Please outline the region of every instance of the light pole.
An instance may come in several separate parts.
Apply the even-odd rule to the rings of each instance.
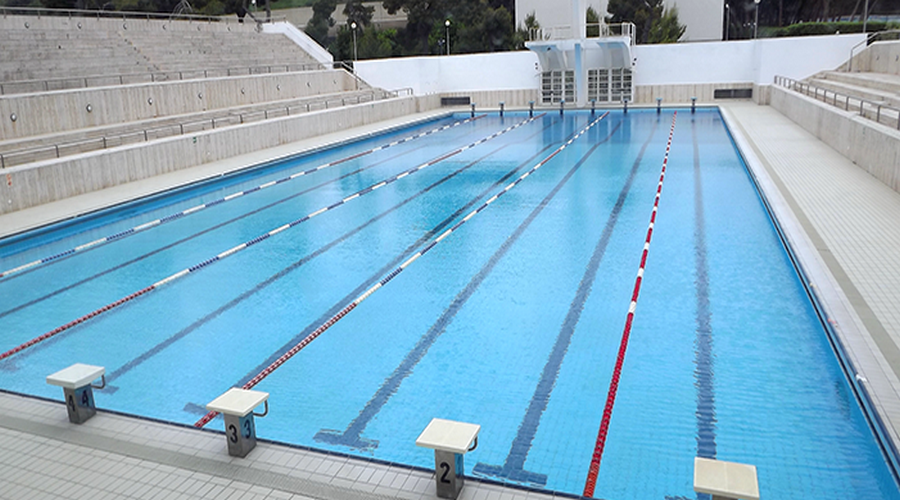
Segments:
[[[754,33],[754,39],[758,38],[758,17],[759,5],[761,0],[754,0],[755,8],[756,6],[755,12]]]
[[[450,55],[450,37],[449,30],[451,23],[450,19],[446,19],[444,24],[445,24],[446,33],[447,53],[447,55]]]
[[[353,60],[356,61],[357,59],[357,35],[356,33],[357,25],[355,21],[351,23],[351,27],[353,36]]]
[[[868,9],[869,5],[869,1],[865,0],[863,18],[864,16],[863,23],[863,33],[865,34],[867,31]]]
[[[725,5],[726,13],[726,21],[725,40],[728,41],[729,39],[730,14],[730,5],[726,3]]]

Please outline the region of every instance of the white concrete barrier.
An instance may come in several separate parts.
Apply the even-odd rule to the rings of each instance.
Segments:
[[[45,92],[20,95],[0,96],[0,138],[12,139],[119,123],[133,122],[153,118],[194,113],[208,110],[322,94],[354,90],[356,81],[344,70],[317,71],[268,74],[127,85]]]
[[[319,111],[201,132],[194,135],[177,136],[147,143],[135,144],[9,168],[2,171],[5,175],[0,184],[0,213],[6,213],[194,166],[286,144],[308,138],[364,125],[438,107],[440,101],[413,97],[402,97]]]

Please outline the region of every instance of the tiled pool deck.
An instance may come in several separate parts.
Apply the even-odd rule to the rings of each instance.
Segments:
[[[434,473],[263,442],[244,459],[229,458],[222,434],[103,412],[81,426],[69,424],[62,404],[0,393],[0,499],[87,498],[191,499],[196,498],[239,499],[318,499],[333,500],[378,498],[435,499]],[[896,444],[900,427],[900,238],[900,195],[767,106],[740,101],[722,106],[725,117],[829,314],[830,318],[881,413]],[[9,234],[160,190],[327,142],[337,142],[382,128],[441,114],[431,113],[350,131],[122,186],[0,217],[0,235]],[[464,500],[505,500],[550,499],[554,496],[469,479],[460,497]]]

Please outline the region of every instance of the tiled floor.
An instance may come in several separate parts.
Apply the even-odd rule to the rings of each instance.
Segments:
[[[350,499],[403,498],[412,500],[436,498],[433,473],[262,442],[245,460],[228,457],[222,434],[101,412],[82,426],[69,424],[63,404],[0,393],[0,499],[83,498],[196,499]],[[900,196],[769,107],[739,101],[722,108],[740,146],[828,312],[868,390],[885,419],[896,442],[900,421],[900,285]],[[100,192],[0,217],[0,236],[176,185],[290,152],[286,147]],[[460,498],[464,500],[510,500],[549,499],[553,496],[469,479]],[[386,126],[382,124],[327,137],[325,141],[339,141]]]
[[[63,404],[0,393],[0,499],[195,499],[199,498],[239,500],[290,499],[331,499],[336,500],[402,498],[412,500],[435,498],[434,474],[428,472],[261,442],[245,459],[234,458],[227,455],[225,435],[102,412],[82,425],[69,424]],[[550,499],[554,497],[523,490],[516,490],[469,480],[461,496],[462,500],[509,500]]]

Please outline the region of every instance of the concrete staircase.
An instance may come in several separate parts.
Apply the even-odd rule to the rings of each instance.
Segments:
[[[157,20],[71,19],[34,18],[26,16],[9,16],[0,19],[0,84],[5,84],[2,92],[49,90],[53,88],[72,88],[75,84],[67,86],[43,82],[35,88],[9,84],[13,82],[57,80],[61,79],[76,80],[77,86],[90,86],[83,78],[107,75],[127,75],[169,73],[163,80],[172,78],[174,74],[188,72],[198,76],[211,73],[223,77],[228,69],[234,69],[234,74],[298,71],[306,65],[313,69],[321,69],[314,58],[283,34],[258,32],[250,24],[240,25]]]
[[[823,88],[845,95],[860,97],[873,102],[873,103],[900,109],[900,75],[866,72],[856,72],[852,73],[831,71],[821,73],[812,78],[808,79],[808,83]]]
[[[409,114],[420,110],[420,106],[436,107],[436,101],[374,89],[343,68],[334,69],[330,54],[294,28],[276,23],[258,32],[255,23],[236,24],[211,19],[203,22],[146,19],[6,16],[0,18],[0,170],[5,176],[5,203],[0,204],[2,214],[88,192]]]

